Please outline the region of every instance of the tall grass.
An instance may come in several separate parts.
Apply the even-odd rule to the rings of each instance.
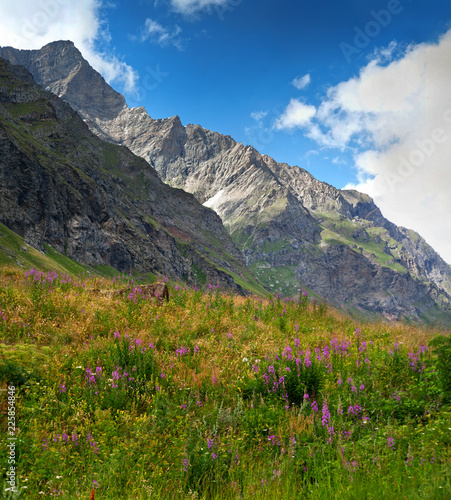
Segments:
[[[97,281],[82,275],[76,279],[53,272],[44,274],[33,270],[25,274],[5,267],[0,273],[0,377],[3,388],[12,384],[17,387],[17,472],[20,498],[60,497],[69,499],[88,498],[94,486],[97,499],[192,498],[202,499],[273,498],[450,498],[451,414],[449,395],[449,332],[401,324],[359,323],[302,295],[301,304],[296,300],[247,298],[189,289],[182,285],[170,284],[171,301],[163,306],[143,298],[131,279]],[[92,294],[95,288],[111,290],[129,285],[130,293],[123,297]],[[6,450],[0,457],[1,466],[6,470]],[[6,411],[6,392],[2,392],[2,412]],[[0,430],[6,436],[6,420]]]

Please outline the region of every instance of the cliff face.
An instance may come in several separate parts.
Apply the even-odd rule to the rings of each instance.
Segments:
[[[338,305],[348,305],[363,311],[379,312],[391,319],[424,317],[430,319],[450,318],[451,269],[418,234],[395,225],[385,219],[371,198],[355,191],[339,190],[316,179],[303,169],[282,164],[248,146],[236,142],[230,137],[206,130],[198,125],[183,126],[178,117],[153,120],[143,108],[128,108],[123,100],[101,78],[83,59],[70,42],[55,42],[38,51],[19,51],[9,48],[0,49],[0,54],[14,62],[24,64],[44,88],[51,89],[72,104],[95,133],[115,144],[126,145],[136,154],[152,164],[164,182],[193,194],[197,200],[217,213],[240,250],[247,265],[268,289],[290,295],[297,293],[300,278],[303,285]],[[98,81],[88,89],[93,95],[82,96],[83,81]],[[66,49],[72,56],[63,57]]]
[[[126,148],[103,142],[93,134],[75,111],[53,94],[43,91],[22,67],[14,67],[0,58],[0,222],[25,238],[30,245],[42,250],[44,241],[73,259],[91,265],[109,265],[123,272],[133,269],[140,272],[161,273],[193,283],[211,282],[239,291],[244,291],[234,278],[244,286],[260,288],[244,265],[241,254],[225,230],[219,217],[211,210],[200,205],[194,196],[164,184],[150,165]]]

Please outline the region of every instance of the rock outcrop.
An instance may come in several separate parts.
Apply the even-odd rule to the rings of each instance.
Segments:
[[[152,119],[143,108],[128,108],[123,100],[101,78],[86,62],[71,42],[56,42],[36,51],[20,51],[10,48],[0,49],[0,55],[27,67],[41,85],[70,102],[96,134],[114,144],[124,145],[153,165],[163,182],[193,194],[197,200],[217,213],[240,250],[247,265],[268,289],[290,295],[297,293],[300,278],[304,285],[333,303],[360,310],[380,313],[391,319],[409,318],[450,321],[451,269],[417,233],[393,224],[385,219],[371,198],[355,191],[337,189],[316,179],[303,169],[282,164],[248,146],[235,142],[232,138],[204,129],[198,125],[183,126],[177,116],[164,119]],[[86,81],[98,82],[87,87]]]
[[[136,271],[142,273],[164,274],[172,278],[200,284],[208,282],[241,292],[247,287],[262,290],[245,266],[240,252],[225,230],[220,218],[211,210],[202,206],[192,195],[164,184],[150,165],[127,148],[104,142],[94,135],[76,112],[54,94],[45,91],[33,81],[32,76],[22,67],[13,66],[0,58],[0,222],[25,238],[26,242],[41,251],[46,243],[75,260],[92,266],[109,265],[122,272]]]

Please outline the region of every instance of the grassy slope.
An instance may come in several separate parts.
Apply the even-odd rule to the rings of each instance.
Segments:
[[[383,228],[362,225],[363,221],[353,223],[337,215],[328,213],[316,213],[316,215],[321,217],[322,225],[324,229],[321,235],[323,241],[332,245],[347,245],[359,252],[359,249],[382,266],[390,268],[401,274],[406,274],[407,270],[402,265],[394,261],[398,256],[399,244],[389,236],[388,231]],[[363,241],[353,236],[356,231],[360,231],[364,230],[374,240],[370,241]],[[396,245],[396,249],[391,250],[392,255],[388,255],[384,250],[386,243],[393,246]]]
[[[449,498],[451,494],[450,472],[451,450],[451,408],[445,402],[435,356],[423,347],[441,331],[398,324],[360,323],[329,308],[294,302],[205,294],[171,285],[171,302],[162,308],[134,293],[124,298],[94,297],[89,290],[93,286],[111,289],[125,285],[122,280],[57,277],[54,273],[25,277],[24,271],[3,267],[0,271],[0,378],[16,385],[18,477],[27,499],[53,495],[68,499],[87,498],[93,484],[98,499],[191,498]],[[6,410],[6,393],[2,393],[1,407]],[[4,452],[0,458],[3,467],[7,456]],[[1,431],[6,434],[6,420]]]

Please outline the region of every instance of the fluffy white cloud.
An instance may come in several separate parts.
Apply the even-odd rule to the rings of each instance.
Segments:
[[[173,30],[164,27],[159,23],[151,18],[147,18],[144,26],[141,32],[140,40],[143,41],[149,40],[163,47],[173,45],[180,50],[184,49],[180,35],[183,29],[176,25]]]
[[[258,122],[260,122],[268,115],[268,111],[259,111],[257,112],[252,112],[250,116],[251,116],[251,118]]]
[[[171,0],[171,5],[175,11],[187,15],[191,15],[198,12],[203,10],[210,9],[214,7],[218,9],[218,14],[221,15],[223,14],[225,10],[233,10],[234,7],[240,4],[243,0]]]
[[[274,128],[280,130],[291,130],[304,127],[309,124],[316,113],[316,109],[314,106],[303,103],[297,99],[291,99],[285,111],[274,123]]]
[[[15,0],[0,3],[0,17],[1,21],[0,40],[0,46],[11,46],[21,49],[38,49],[50,42],[58,40],[71,40],[95,69],[99,71],[109,83],[113,81],[122,84],[127,92],[134,91],[137,79],[137,75],[134,69],[122,61],[111,52],[95,49],[100,45],[107,46],[110,41],[110,37],[106,23],[101,19],[100,10],[101,0],[81,0],[74,2],[67,0]]]
[[[327,96],[320,106],[308,135],[324,146],[344,149],[350,147],[355,148],[355,161],[358,171],[358,182],[351,187],[372,195],[386,217],[398,224],[416,230],[436,249],[447,262],[451,263],[451,93],[451,30],[436,43],[425,43],[412,46],[399,58],[385,65],[378,57],[363,68],[358,76],[329,89]]]
[[[311,77],[310,74],[307,74],[303,76],[299,76],[293,79],[291,83],[293,86],[299,90],[301,90],[305,88],[309,85],[311,81]]]

